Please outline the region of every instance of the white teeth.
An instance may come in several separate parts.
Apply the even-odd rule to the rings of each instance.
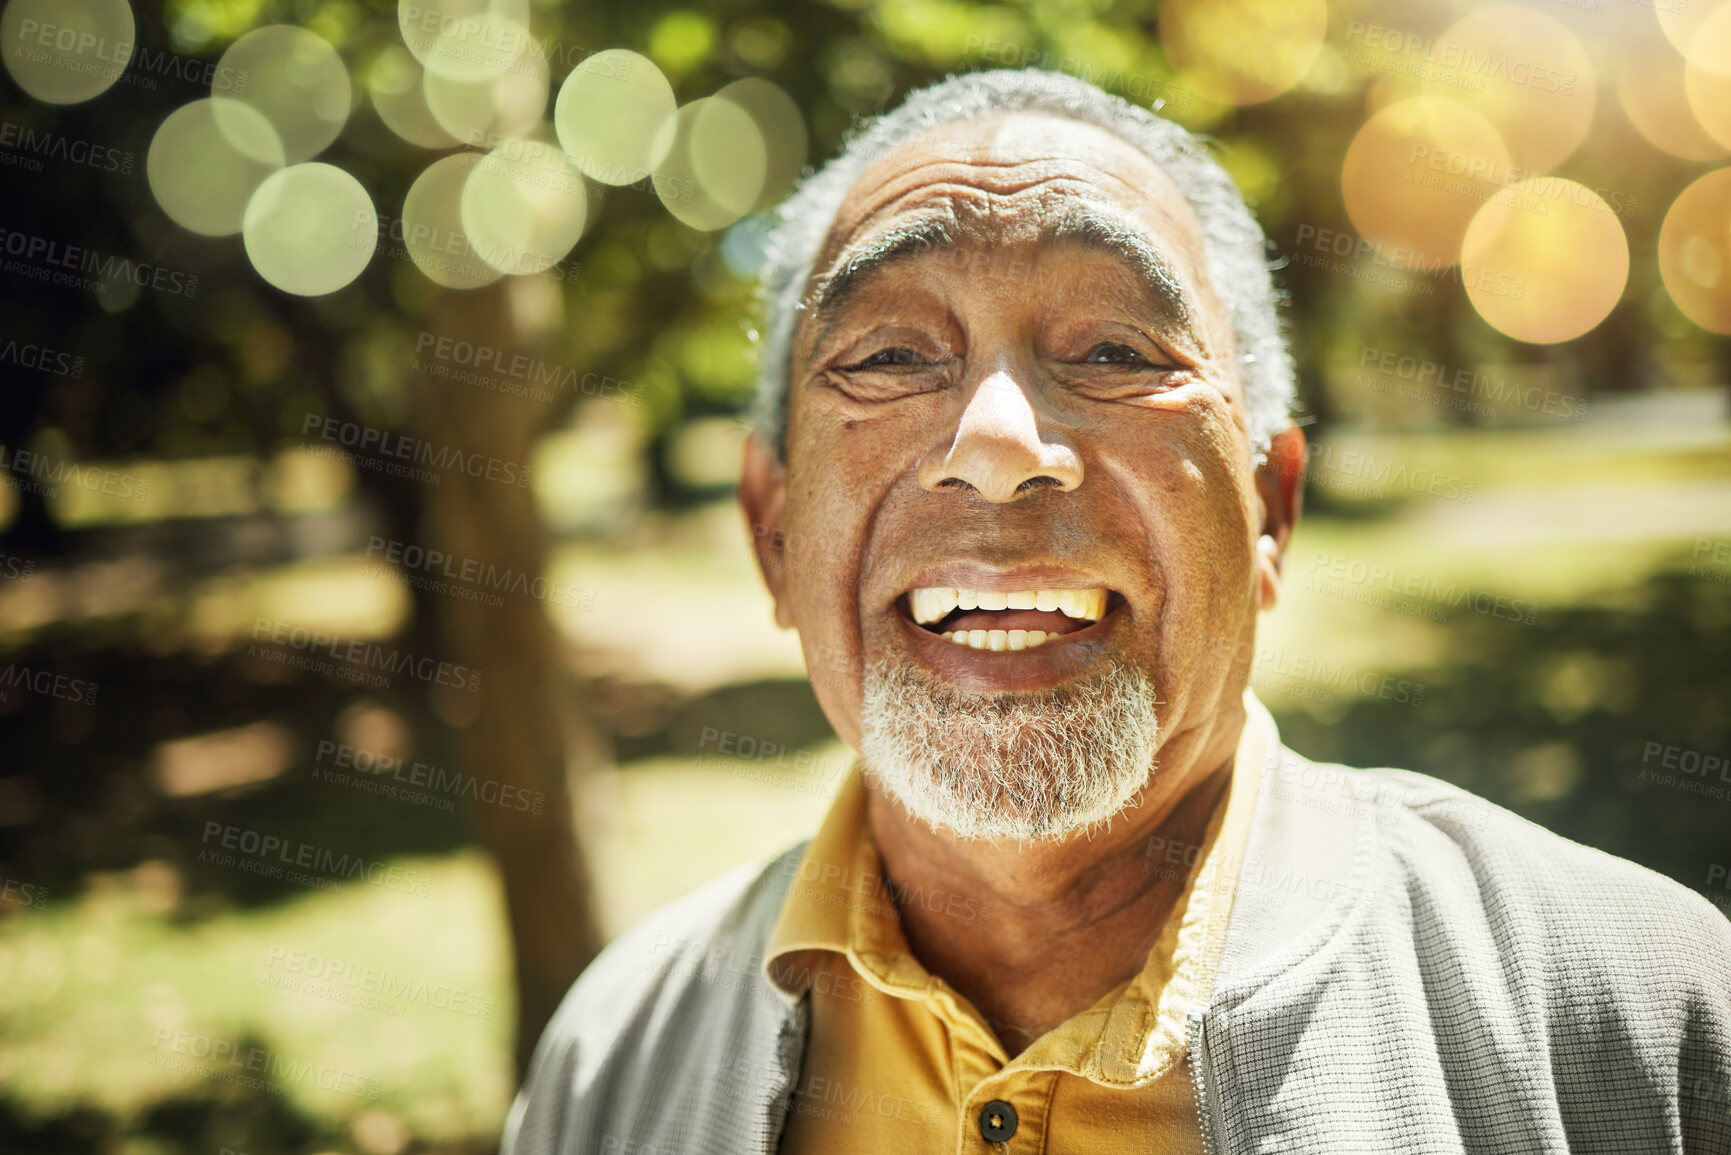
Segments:
[[[942,587],[923,587],[909,591],[909,607],[914,620],[923,626],[938,622],[958,608],[965,611],[978,609],[988,611],[1019,610],[1060,611],[1074,619],[1097,621],[1105,615],[1108,591],[1104,588],[1084,589],[1048,589],[1013,591],[988,591]]]
[[[1036,647],[1046,642],[1049,637],[1056,636],[1045,631],[1003,630],[946,631],[942,637],[973,649],[999,651],[1007,650],[1016,651]]]
[[[953,588],[920,588],[910,591],[910,607],[914,620],[921,624],[929,624],[940,620],[958,606],[958,591]]]
[[[1106,591],[1102,589],[1060,591],[1057,608],[1068,617],[1093,621],[1099,620],[1104,614]]]

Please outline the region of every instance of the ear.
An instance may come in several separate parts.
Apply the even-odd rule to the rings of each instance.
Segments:
[[[1277,604],[1282,560],[1292,532],[1300,516],[1307,459],[1307,443],[1302,431],[1296,424],[1291,424],[1273,438],[1264,463],[1256,471],[1256,486],[1263,512],[1263,520],[1257,545],[1257,561],[1260,577],[1259,605],[1263,611],[1271,610]]]
[[[750,534],[754,554],[766,585],[774,600],[774,618],[781,628],[788,629],[794,626],[786,591],[786,533],[782,523],[786,496],[786,468],[777,463],[769,447],[758,432],[754,431],[745,439],[738,497]]]

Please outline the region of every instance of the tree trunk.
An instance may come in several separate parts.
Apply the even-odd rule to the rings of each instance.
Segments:
[[[503,878],[519,999],[514,1052],[519,1080],[542,1030],[571,983],[601,946],[589,871],[576,837],[569,771],[584,773],[589,765],[567,765],[567,745],[578,762],[596,758],[593,727],[562,676],[548,604],[520,590],[543,575],[549,544],[529,487],[452,468],[426,487],[426,518],[419,544],[448,554],[447,572],[456,573],[466,564],[527,576],[500,586],[486,578],[469,585],[504,599],[502,607],[446,593],[435,596],[444,657],[482,671],[479,693],[441,690],[440,713],[456,729],[455,743],[463,764],[475,777],[524,791],[508,804],[474,803],[478,829]],[[422,366],[413,382],[424,436],[436,454],[448,447],[526,469],[533,439],[555,414],[548,405],[427,374]],[[535,339],[513,320],[513,301],[521,302],[520,284],[498,284],[477,291],[441,293],[428,318],[432,334],[493,349],[534,354]],[[543,800],[536,812],[516,808],[522,798]],[[529,278],[529,294],[550,287]]]

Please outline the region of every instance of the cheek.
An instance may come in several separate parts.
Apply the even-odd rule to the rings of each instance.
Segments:
[[[1253,499],[1228,407],[1223,401],[1197,402],[1159,428],[1121,447],[1119,465],[1139,488],[1143,520],[1149,536],[1145,552],[1157,573],[1163,592],[1161,634],[1205,636],[1219,631],[1224,613],[1244,601],[1252,587],[1253,557]]]

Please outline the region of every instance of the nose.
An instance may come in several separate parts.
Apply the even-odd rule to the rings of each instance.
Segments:
[[[967,404],[947,452],[929,454],[920,469],[920,483],[929,491],[962,484],[992,502],[1009,502],[1043,484],[1067,491],[1081,485],[1083,473],[1079,455],[1063,440],[1044,440],[1032,402],[1023,388],[1007,372],[997,371],[982,381]]]

